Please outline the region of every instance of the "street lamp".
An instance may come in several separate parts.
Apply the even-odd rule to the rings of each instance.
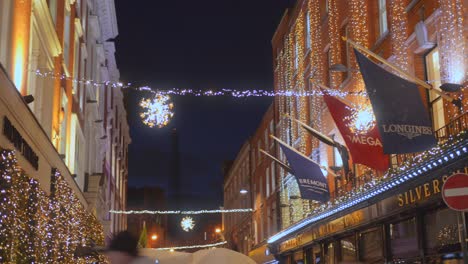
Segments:
[[[221,229],[220,228],[216,228],[215,231],[217,233],[221,233]]]
[[[157,240],[158,236],[155,234],[154,233],[151,237],[151,238],[153,241]]]
[[[246,189],[241,189],[240,192],[240,194],[244,194],[243,195],[248,193],[248,190]]]

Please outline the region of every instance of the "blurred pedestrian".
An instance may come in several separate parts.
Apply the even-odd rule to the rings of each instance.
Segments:
[[[147,258],[142,256],[138,256],[138,247],[137,249],[138,242],[136,238],[127,231],[122,231],[115,235],[108,247],[105,251],[105,254],[109,260],[111,264],[153,264],[154,262]]]

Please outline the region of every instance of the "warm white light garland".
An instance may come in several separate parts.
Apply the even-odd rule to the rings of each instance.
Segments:
[[[223,241],[221,242],[210,244],[199,245],[185,246],[172,247],[160,248],[155,248],[155,250],[172,250],[170,251],[177,250],[192,249],[199,248],[203,248],[214,247],[222,245],[227,244],[227,241]]]
[[[251,97],[273,97],[277,96],[296,97],[302,97],[319,95],[319,96],[324,94],[319,91],[305,91],[303,88],[295,91],[291,90],[283,90],[273,91],[258,89],[230,89],[226,88],[214,89],[187,89],[181,88],[161,89],[157,89],[147,86],[142,86],[138,87],[130,83],[114,82],[108,81],[102,82],[89,79],[75,79],[61,75],[37,70],[33,72],[39,77],[56,79],[71,80],[71,81],[79,84],[90,85],[97,87],[104,85],[116,88],[131,89],[148,92],[158,96],[172,95],[189,96],[230,96],[238,98]],[[343,97],[348,96],[366,96],[366,92],[351,92],[334,89],[330,89],[328,93],[333,96]]]
[[[115,210],[111,210],[108,212],[115,214],[128,214],[126,215],[133,214],[152,214],[167,215],[172,214],[193,215],[204,214],[225,213],[244,213],[251,212],[254,210],[252,209],[249,208],[245,209],[222,209],[212,210],[184,211],[177,210],[169,211],[161,211],[139,210],[119,211]]]

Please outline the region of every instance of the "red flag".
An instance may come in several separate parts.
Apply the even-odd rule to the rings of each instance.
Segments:
[[[364,133],[354,133],[349,127],[346,120],[353,115],[354,110],[351,109],[345,104],[335,97],[329,95],[326,91],[322,91],[324,95],[324,100],[339,130],[345,141],[354,162],[365,165],[371,168],[381,171],[387,170],[389,166],[389,156],[383,153],[383,147],[381,138],[377,126],[376,126]]]

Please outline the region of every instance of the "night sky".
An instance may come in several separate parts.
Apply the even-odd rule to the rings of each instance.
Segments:
[[[293,0],[200,0],[141,1],[116,0],[117,21],[120,33],[116,40],[116,55],[122,81],[138,85],[146,85],[160,89],[180,88],[211,89],[222,88],[271,90],[273,86],[271,38],[285,10],[293,4]],[[166,189],[173,170],[172,161],[171,132],[175,127],[179,134],[180,166],[183,194],[188,203],[186,207],[209,209],[222,205],[222,189],[223,177],[221,168],[223,161],[234,159],[241,146],[254,132],[272,100],[271,98],[250,98],[174,96],[173,100],[175,105],[175,117],[167,127],[161,129],[144,127],[138,115],[140,109],[136,106],[144,94],[133,90],[127,94],[129,123],[132,140],[129,150],[129,186],[159,186]]]

